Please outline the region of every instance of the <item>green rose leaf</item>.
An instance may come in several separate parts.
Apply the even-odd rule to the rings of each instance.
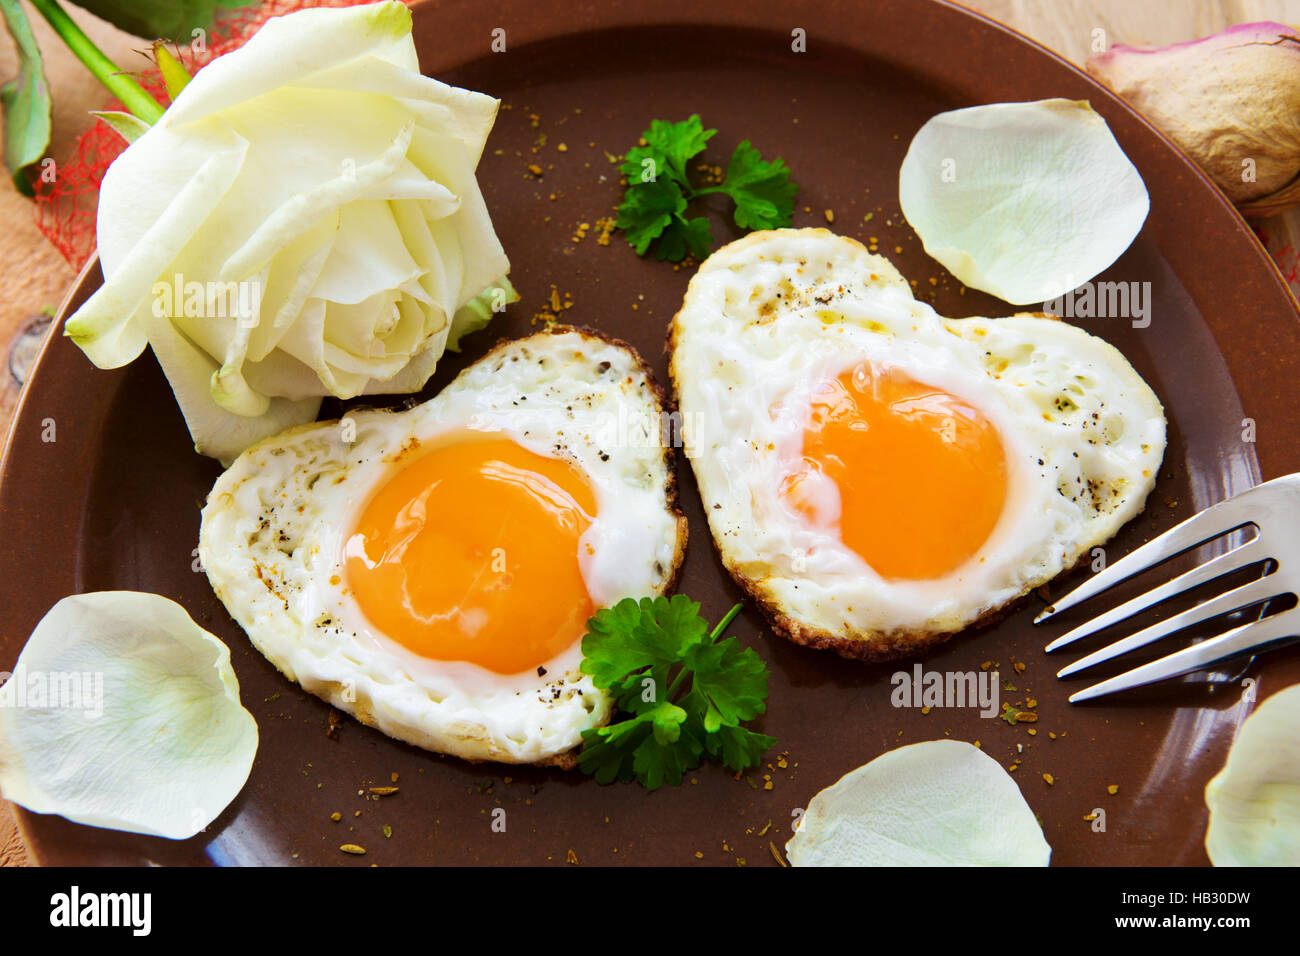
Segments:
[[[0,97],[5,123],[5,161],[18,191],[30,198],[34,193],[25,171],[42,158],[49,144],[51,127],[51,101],[40,52],[25,13],[17,0],[0,0],[0,11],[16,44],[19,58],[19,75],[0,89]]]
[[[161,38],[189,43],[195,29],[210,29],[217,9],[234,9],[253,5],[258,0],[75,0],[76,4],[131,34],[149,39]]]

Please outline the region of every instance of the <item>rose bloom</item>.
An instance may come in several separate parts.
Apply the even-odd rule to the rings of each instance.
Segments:
[[[99,368],[119,368],[151,346],[176,394],[197,450],[228,462],[254,441],[315,418],[322,398],[420,390],[445,349],[515,297],[505,276],[510,266],[492,225],[474,174],[500,101],[420,75],[407,7],[388,2],[342,9],[309,9],[270,20],[246,45],[199,70],[155,125],[133,141],[105,174],[99,201],[96,239],[105,283],[67,323],[65,331]]]

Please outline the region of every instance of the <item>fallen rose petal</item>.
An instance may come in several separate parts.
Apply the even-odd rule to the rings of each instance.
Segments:
[[[240,792],[249,776],[258,743],[257,725],[242,705],[227,646],[195,624],[180,605],[154,594],[119,591],[89,593],[61,599],[41,620],[20,655],[12,676],[0,688],[0,795],[36,813],[57,813],[77,823],[177,839],[189,838],[208,826]]]
[[[887,752],[845,776],[813,797],[785,849],[791,866],[1048,866],[1051,851],[1033,814],[1010,775],[996,761],[969,743],[944,739],[904,746]]]
[[[1149,211],[1149,197],[1140,175],[1118,145],[1104,120],[1085,102],[1053,99],[1034,102],[990,104],[942,113],[929,120],[916,134],[900,169],[899,186],[901,209],[928,252],[964,283],[1017,305],[1045,302],[1078,287],[1111,265],[1133,243]]]
[[[1269,697],[1241,724],[1223,769],[1206,785],[1205,798],[1210,814],[1205,841],[1208,856],[1215,866],[1300,866],[1300,736],[1300,685],[1291,686]]]

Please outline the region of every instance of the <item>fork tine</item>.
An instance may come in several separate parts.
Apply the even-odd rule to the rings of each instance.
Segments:
[[[1219,661],[1267,644],[1287,638],[1300,638],[1300,620],[1294,608],[1271,617],[1243,625],[1216,637],[1203,641],[1071,695],[1069,701],[1074,703],[1174,677],[1209,666]]]
[[[1216,616],[1289,593],[1272,574],[1234,589],[1113,643],[1088,655],[1058,672],[1057,677],[1065,677],[1082,671],[1132,650],[1145,646],[1163,637]]]
[[[1160,603],[1188,589],[1209,581],[1267,557],[1262,551],[1261,539],[1258,535],[1252,540],[1210,560],[1203,564],[1088,621],[1049,643],[1045,650],[1050,652],[1119,622]],[[1141,549],[1130,556],[1140,555]]]
[[[1056,614],[1104,591],[1130,577],[1165,560],[1222,535],[1251,524],[1249,497],[1263,486],[1258,486],[1233,498],[1227,499],[1189,518],[1108,567],[1040,613],[1033,621],[1038,625]]]

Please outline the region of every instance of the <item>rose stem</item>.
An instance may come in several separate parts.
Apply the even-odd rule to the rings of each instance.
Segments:
[[[153,124],[162,116],[164,109],[135,79],[121,71],[85,34],[60,6],[57,0],[31,0],[32,5],[41,13],[71,50],[99,81],[113,93],[133,115],[149,124]]]

